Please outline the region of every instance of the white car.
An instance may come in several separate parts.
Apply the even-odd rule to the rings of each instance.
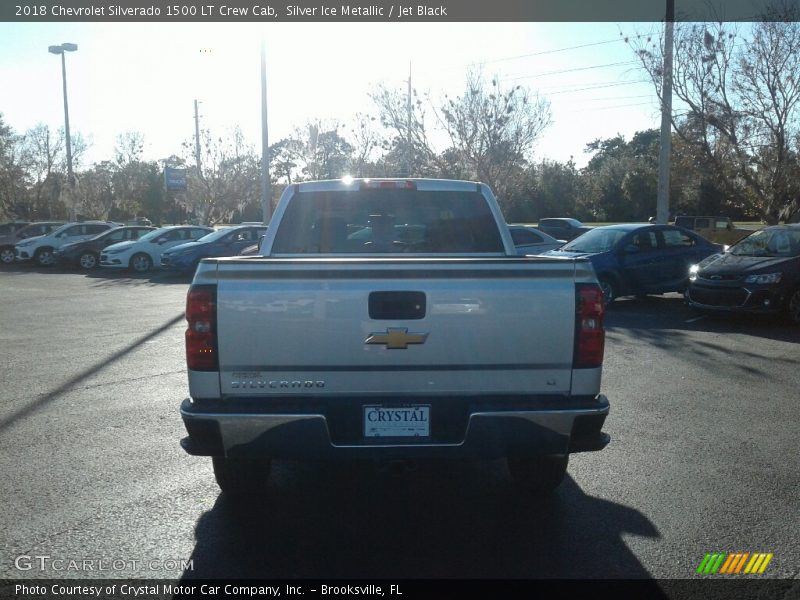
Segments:
[[[566,243],[564,240],[558,240],[534,227],[522,225],[509,225],[509,229],[514,243],[518,253],[522,255],[536,255],[551,250],[559,248]]]
[[[199,226],[169,226],[152,231],[137,240],[122,242],[108,246],[100,254],[100,267],[128,268],[136,272],[143,273],[148,271],[155,265],[160,265],[162,253],[167,249],[177,245],[197,240],[215,230],[211,227]]]
[[[74,222],[65,224],[46,235],[28,238],[15,244],[15,254],[16,260],[21,261],[35,260],[39,266],[49,266],[55,263],[55,251],[65,244],[84,240],[119,226],[115,223],[103,221],[85,221],[83,222]]]

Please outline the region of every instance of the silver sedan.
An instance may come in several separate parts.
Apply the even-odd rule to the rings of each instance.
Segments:
[[[509,225],[508,227],[518,254],[523,255],[535,255],[559,248],[566,243],[564,240],[558,240],[532,226],[518,225]]]

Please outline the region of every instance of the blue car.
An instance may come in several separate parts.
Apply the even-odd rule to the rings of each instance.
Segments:
[[[220,229],[213,232],[195,241],[185,243],[171,248],[161,254],[161,269],[180,272],[193,272],[202,258],[213,257],[235,256],[246,247],[258,243],[260,239],[266,232],[266,226],[242,225]]]
[[[587,257],[592,263],[604,293],[606,304],[618,297],[628,295],[640,296],[670,292],[681,292],[688,286],[690,266],[709,256],[722,251],[722,247],[707,240],[691,231],[671,225],[622,224],[594,228],[558,249],[545,253],[546,256]]]

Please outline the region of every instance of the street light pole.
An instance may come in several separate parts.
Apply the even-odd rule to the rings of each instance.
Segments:
[[[67,159],[68,181],[71,188],[73,184],[72,157],[68,105],[67,85],[65,59],[65,52],[61,53],[63,87],[63,94],[65,122],[66,147]]]
[[[269,174],[269,165],[270,161],[268,137],[267,104],[266,52],[265,42],[262,38],[261,47],[261,62],[260,73],[261,77],[262,129],[262,167],[261,171],[262,185],[262,221],[264,225],[269,225],[271,219],[272,209],[271,203],[272,199],[271,181]]]
[[[61,55],[63,88],[63,96],[65,119],[66,152],[67,156],[67,172],[68,178],[70,220],[76,219],[73,193],[74,191],[74,180],[72,164],[72,157],[71,140],[69,122],[66,69],[65,58],[65,52],[77,51],[77,45],[72,43],[62,43],[61,45],[55,46],[50,46],[47,50],[51,53]]]
[[[667,0],[665,23],[664,53],[661,107],[662,114],[661,119],[659,167],[657,194],[656,223],[665,224],[669,222],[669,200],[671,153],[672,86],[673,67],[674,23],[674,0]]]

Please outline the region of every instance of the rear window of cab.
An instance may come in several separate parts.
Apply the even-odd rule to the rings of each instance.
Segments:
[[[484,197],[479,192],[400,190],[359,190],[355,191],[316,191],[299,193],[292,198],[278,227],[272,250],[273,254],[348,254],[401,253],[502,253],[504,248],[496,222]]]

